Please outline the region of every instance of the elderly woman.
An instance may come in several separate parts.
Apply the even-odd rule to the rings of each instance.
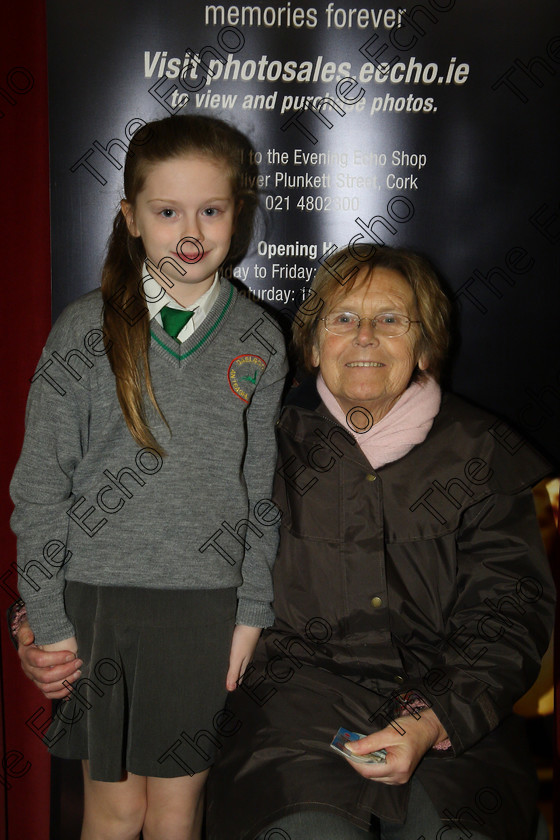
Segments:
[[[534,681],[553,623],[553,587],[536,520],[531,487],[548,472],[547,464],[504,423],[454,396],[441,393],[438,380],[448,342],[449,304],[427,262],[412,253],[388,249],[354,248],[341,251],[317,272],[311,297],[295,320],[294,340],[306,366],[317,374],[313,387],[293,391],[280,419],[276,501],[282,513],[280,548],[274,571],[276,624],[262,635],[254,662],[213,733],[200,733],[199,748],[210,737],[221,746],[209,789],[209,840],[337,840],[372,837],[395,840],[474,839],[527,840],[537,835],[536,779],[512,705]],[[360,763],[336,753],[329,745],[339,726],[367,736],[353,747],[356,756],[386,750],[384,762]],[[257,539],[248,532],[247,541],[258,551]]]

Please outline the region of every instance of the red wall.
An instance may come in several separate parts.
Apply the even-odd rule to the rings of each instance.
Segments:
[[[0,313],[2,320],[0,363],[2,380],[0,434],[2,553],[0,557],[0,624],[4,624],[5,611],[13,599],[9,592],[16,589],[16,574],[10,565],[16,561],[15,539],[7,524],[12,508],[8,493],[8,483],[21,447],[25,405],[29,382],[50,326],[50,256],[49,223],[47,76],[45,8],[43,0],[19,0],[4,4],[2,15],[2,48],[0,64],[0,164],[2,171],[0,198],[0,256],[1,288]],[[50,771],[47,750],[25,722],[42,706],[46,709],[41,721],[50,713],[50,705],[21,672],[18,659],[4,625],[1,629],[0,740],[0,838],[31,838],[35,840],[48,840]]]

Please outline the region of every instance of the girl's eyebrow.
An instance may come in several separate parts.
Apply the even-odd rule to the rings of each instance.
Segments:
[[[147,203],[158,202],[173,204],[174,203],[181,203],[181,199],[155,198],[148,200]],[[212,197],[204,200],[201,204],[206,204],[218,201],[222,201],[224,202],[228,201],[233,200],[233,196],[228,196],[226,197]]]

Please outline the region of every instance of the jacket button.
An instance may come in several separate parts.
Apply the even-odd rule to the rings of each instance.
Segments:
[[[371,599],[371,605],[375,608],[379,608],[382,604],[382,600],[380,597],[376,596],[375,597]]]
[[[394,681],[399,684],[402,684],[404,681],[404,677],[400,675],[396,675],[394,678]]]
[[[372,482],[376,480],[376,475],[372,474],[367,474],[366,476],[366,480],[370,482]]]

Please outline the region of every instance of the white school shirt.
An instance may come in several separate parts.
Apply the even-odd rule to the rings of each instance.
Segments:
[[[167,292],[149,273],[146,268],[142,278],[142,285],[149,313],[150,320],[155,319],[163,327],[160,311],[165,306],[184,311],[194,311],[193,316],[185,325],[176,337],[179,342],[183,342],[195,332],[200,326],[210,311],[218,296],[220,287],[217,271],[211,287],[192,304],[186,308],[169,296]]]

